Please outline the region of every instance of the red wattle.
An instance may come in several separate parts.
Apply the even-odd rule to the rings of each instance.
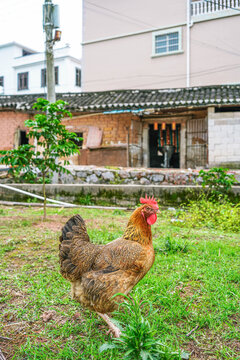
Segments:
[[[147,223],[150,225],[152,225],[156,222],[157,218],[157,215],[155,214],[150,215],[147,219]]]

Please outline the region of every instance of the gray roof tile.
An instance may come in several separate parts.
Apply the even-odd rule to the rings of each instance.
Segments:
[[[138,109],[157,108],[181,108],[190,106],[195,107],[213,105],[231,105],[240,105],[240,84],[224,85],[186,88],[143,90],[122,90],[98,92],[72,93],[57,94],[57,99],[62,99],[68,103],[70,111],[102,111]],[[45,96],[42,94],[31,94],[27,95],[0,95],[0,109],[30,110],[37,98]]]

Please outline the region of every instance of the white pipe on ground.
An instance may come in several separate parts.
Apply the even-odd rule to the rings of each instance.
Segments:
[[[20,189],[14,188],[10,186],[4,184],[0,184],[0,187],[6,188],[6,189],[15,191],[26,195],[43,200],[45,198],[39,195],[33,194],[31,193]],[[46,200],[50,202],[56,203],[57,204],[66,205],[74,207],[77,207],[77,205],[67,203],[60,201],[55,200],[47,198]]]
[[[127,210],[127,208],[120,207],[94,206],[88,205],[84,206],[73,204],[68,203],[52,199],[47,198],[46,200],[50,202],[54,203],[68,207],[72,207],[77,208],[82,207],[99,209],[103,209],[120,210]],[[28,195],[32,197],[37,198],[41,200],[45,200],[43,199],[45,198],[39,195],[33,194],[29,192],[19,189],[4,184],[0,184],[0,187],[6,188],[6,189],[15,191],[23,194]]]

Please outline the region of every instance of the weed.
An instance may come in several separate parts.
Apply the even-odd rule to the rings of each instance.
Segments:
[[[240,228],[240,204],[234,205],[226,200],[220,204],[218,201],[209,200],[203,196],[197,201],[190,201],[186,207],[186,211],[179,214],[178,219],[179,221],[175,224],[179,226],[200,227],[205,226],[209,228],[222,230],[227,231],[239,232]]]
[[[90,194],[86,194],[86,195],[81,197],[78,202],[80,203],[78,204],[85,205],[91,205],[93,204],[92,195]]]
[[[116,208],[113,212],[113,215],[122,215],[120,216],[124,215],[124,211],[117,209]]]
[[[151,304],[147,302],[143,302],[139,304],[136,298],[127,296],[123,294],[117,294],[114,296],[120,295],[124,296],[126,300],[119,306],[123,309],[123,313],[120,313],[122,320],[115,323],[120,327],[122,333],[120,338],[113,339],[111,343],[105,343],[100,348],[100,353],[109,349],[117,349],[124,355],[123,359],[134,360],[166,360],[170,359],[175,360],[184,359],[189,359],[186,352],[182,358],[180,352],[171,352],[168,347],[155,338],[156,332],[151,326],[150,323],[142,313],[146,309],[142,308],[147,304],[149,308],[148,315],[149,317],[153,311]]]
[[[202,178],[202,182],[201,184],[204,189],[207,185],[209,188],[209,192],[212,197],[218,197],[227,194],[227,193],[236,182],[236,180],[233,174],[227,174],[228,169],[220,168],[215,168],[217,167],[213,168],[207,171],[201,170],[200,170],[199,174]]]

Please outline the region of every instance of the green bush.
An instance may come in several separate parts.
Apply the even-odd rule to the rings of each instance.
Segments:
[[[203,196],[197,201],[190,201],[188,205],[186,206],[185,211],[180,212],[178,219],[182,221],[176,222],[177,226],[187,226],[194,227],[198,228],[204,226],[215,229],[226,231],[239,232],[240,228],[240,204],[234,205],[232,203],[225,199],[221,202],[217,201],[213,201],[213,199],[208,199]]]
[[[216,168],[212,168],[208,171],[200,170],[199,174],[202,178],[202,182],[201,184],[204,189],[207,185],[208,186],[209,192],[212,196],[218,197],[219,195],[223,195],[227,193],[236,182],[236,180],[233,174],[227,174],[228,169],[224,168],[220,168],[214,167]]]

